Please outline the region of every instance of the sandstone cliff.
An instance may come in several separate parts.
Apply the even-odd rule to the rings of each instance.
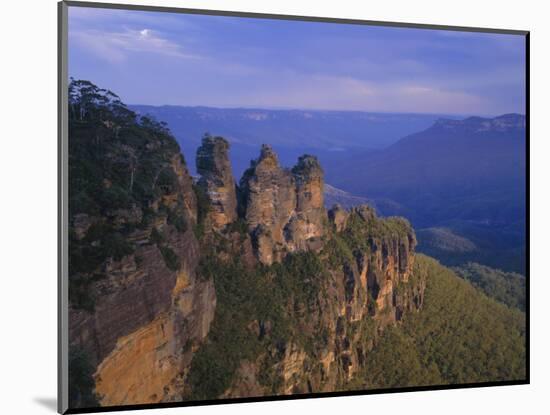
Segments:
[[[91,370],[91,379],[75,377],[71,392],[73,406],[85,406],[85,390],[91,382],[93,395],[101,406],[324,391],[368,387],[362,380],[370,350],[385,326],[399,323],[405,313],[416,312],[423,304],[425,280],[413,274],[415,235],[408,221],[400,218],[378,218],[368,205],[346,210],[336,206],[327,213],[323,204],[324,173],[316,157],[304,154],[291,169],[282,168],[273,149],[266,144],[236,186],[229,161],[229,144],[221,137],[204,137],[196,158],[199,177],[195,186],[175,141],[164,125],[111,106],[86,119],[70,119],[71,158],[70,245],[70,347]],[[76,101],[74,114],[82,114]]]
[[[262,344],[265,351],[257,354],[253,363],[248,359],[242,361],[223,396],[237,397],[254,395],[323,392],[356,388],[364,389],[369,386],[362,381],[369,353],[385,326],[398,323],[405,313],[417,311],[422,306],[425,286],[424,279],[413,275],[415,236],[408,222],[401,219],[381,219],[376,217],[373,210],[365,206],[348,212],[344,225],[334,226],[323,249],[318,254],[318,266],[309,268],[307,262],[299,262],[296,269],[285,260],[285,267],[291,268],[286,278],[297,278],[307,284],[305,300],[298,300],[300,286],[293,286],[295,291],[282,305],[292,327],[289,334],[284,338],[276,333],[276,326],[284,323],[269,320],[259,321],[254,340]],[[277,268],[269,279],[277,278]],[[317,261],[314,257],[306,256],[309,260]],[[277,296],[275,287],[271,294]],[[301,277],[295,272],[304,272]]]
[[[70,396],[71,406],[99,405],[116,405],[165,401],[179,395],[178,386],[193,354],[207,335],[214,316],[216,297],[213,279],[198,279],[196,269],[201,255],[199,244],[194,232],[198,217],[196,197],[191,177],[176,142],[163,125],[147,118],[140,119],[120,105],[112,102],[108,107],[92,108],[74,112],[85,115],[82,119],[70,118],[71,192],[69,206],[69,303],[69,334],[71,386]],[[81,367],[92,367],[93,392],[85,390],[90,381]],[[78,110],[86,101],[78,98],[71,104]],[[102,90],[92,89],[98,95],[104,94]]]

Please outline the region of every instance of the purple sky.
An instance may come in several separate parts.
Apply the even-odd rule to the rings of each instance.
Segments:
[[[177,105],[232,107],[293,108],[493,115],[512,112],[525,113],[525,40],[523,36],[305,22],[70,7],[69,12],[69,74],[76,79],[87,79],[118,94],[128,104]]]

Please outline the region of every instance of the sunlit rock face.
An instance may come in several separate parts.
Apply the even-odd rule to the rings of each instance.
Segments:
[[[336,204],[327,212],[329,221],[334,227],[334,229],[338,232],[342,231],[345,227],[348,215],[348,212],[340,205]]]
[[[237,201],[235,184],[229,159],[229,144],[224,138],[220,137],[205,136],[202,141],[202,145],[198,148],[196,158],[197,172],[201,175],[198,184],[205,192],[210,201],[211,207],[209,214],[213,229],[217,230],[222,229],[228,224],[237,219]]]

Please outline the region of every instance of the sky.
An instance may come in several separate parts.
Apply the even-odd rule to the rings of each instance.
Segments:
[[[70,7],[69,12],[69,75],[77,79],[85,79],[116,93],[128,104],[205,106],[218,107],[278,108],[455,114],[497,115],[513,112],[525,113],[525,41],[524,36],[282,20]]]

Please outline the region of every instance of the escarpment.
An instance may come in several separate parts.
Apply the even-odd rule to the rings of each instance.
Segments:
[[[417,311],[423,304],[425,281],[413,275],[415,235],[409,223],[403,218],[378,219],[373,208],[364,205],[347,211],[337,205],[327,213],[323,206],[323,172],[317,158],[303,155],[292,169],[282,168],[271,146],[263,145],[259,156],[241,178],[238,189],[240,226],[230,226],[216,233],[219,242],[201,269],[205,276],[212,277],[223,296],[218,298],[221,310],[217,317],[222,327],[216,325],[192,363],[184,395],[186,399],[298,393],[339,390],[361,383],[369,353],[380,333],[387,325],[399,323],[405,313]],[[219,365],[231,374],[222,382],[212,384],[207,373]],[[252,246],[257,263],[252,267],[243,263],[243,247],[248,244]],[[233,337],[249,339],[247,343],[231,346]],[[240,233],[240,243],[234,244],[236,228]]]
[[[369,386],[363,380],[370,351],[384,328],[423,307],[425,281],[413,272],[416,241],[412,226],[402,218],[378,218],[368,205],[346,210],[337,206],[326,212],[323,203],[324,172],[318,160],[312,155],[301,156],[290,170],[281,166],[273,149],[266,144],[236,185],[229,161],[229,143],[221,137],[204,136],[196,161],[199,177],[194,183],[175,140],[163,125],[120,108],[116,111],[109,108],[78,118],[83,101],[76,100],[70,121],[71,184],[70,207],[70,308],[69,337],[73,367],[91,367],[90,374],[80,373],[71,384],[72,407],[84,406],[90,396],[103,406],[219,398],[330,391]]]
[[[369,387],[364,380],[369,353],[387,325],[398,324],[405,314],[415,312],[421,308],[424,300],[425,280],[413,272],[415,240],[414,231],[406,220],[398,218],[379,219],[371,208],[363,206],[348,211],[332,210],[325,224],[324,244],[320,249],[289,252],[283,259],[268,266],[246,269],[229,245],[219,246],[218,257],[232,260],[210,259],[205,276],[213,275],[216,285],[223,294],[218,300],[222,311],[216,317],[224,327],[215,324],[208,338],[215,339],[199,350],[196,359],[191,366],[187,398],[237,397],[259,395],[321,392]],[[209,382],[208,369],[219,365],[232,374],[221,384]],[[232,345],[234,337],[249,340]]]
[[[165,126],[147,117],[139,117],[106,92],[84,81],[73,86],[69,124],[70,182],[69,207],[69,339],[71,381],[69,398],[71,407],[160,402],[179,396],[179,384],[194,352],[205,339],[214,316],[216,297],[213,279],[199,279],[196,270],[202,252],[195,234],[198,217],[197,199],[192,180],[178,145]],[[90,104],[92,100],[86,97],[87,92],[105,98],[105,104]]]

